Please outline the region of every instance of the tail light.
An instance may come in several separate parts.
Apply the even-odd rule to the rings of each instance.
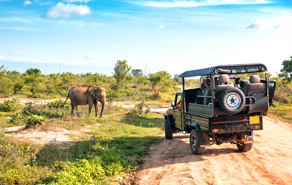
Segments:
[[[255,125],[250,127],[252,128],[250,129],[260,129],[262,127],[259,125]]]
[[[222,129],[212,129],[212,133],[221,132],[224,130]]]

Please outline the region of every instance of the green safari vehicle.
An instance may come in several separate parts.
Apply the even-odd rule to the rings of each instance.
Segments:
[[[187,71],[181,74],[182,82],[182,91],[176,92],[175,101],[171,103],[171,107],[164,116],[165,118],[165,139],[173,139],[173,133],[179,132],[190,133],[190,146],[192,153],[197,155],[204,153],[205,147],[209,147],[214,144],[219,145],[228,142],[232,144],[236,144],[239,151],[244,152],[251,150],[253,142],[253,130],[263,130],[263,116],[267,114],[269,107],[272,103],[276,85],[275,80],[269,80],[267,68],[264,64],[244,64],[240,65],[221,65],[202,69]],[[185,79],[190,77],[200,77],[200,82],[204,81],[209,81],[209,87],[204,86],[207,83],[201,83],[201,88],[185,88]],[[242,80],[235,75],[243,76],[244,74],[249,76],[249,80]],[[265,78],[260,78],[259,74],[261,74]]]

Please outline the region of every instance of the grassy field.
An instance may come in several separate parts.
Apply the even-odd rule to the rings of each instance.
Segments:
[[[284,121],[287,122],[292,123],[292,103],[284,103],[274,102],[274,106],[270,107],[268,114],[268,116],[274,117]]]
[[[136,110],[123,109],[119,107],[107,106],[105,110],[103,118],[96,118],[92,115],[88,115],[87,110],[87,106],[80,107],[82,118],[73,117],[69,116],[69,109],[50,109],[45,106],[35,106],[35,113],[45,118],[45,123],[36,127],[30,127],[18,132],[34,132],[34,130],[51,131],[58,129],[65,129],[73,132],[66,135],[72,139],[64,142],[51,142],[42,144],[29,141],[22,138],[12,137],[18,133],[10,133],[5,135],[2,130],[0,137],[0,184],[12,184],[16,183],[21,184],[109,184],[113,182],[131,182],[132,179],[131,174],[136,171],[143,162],[143,157],[149,153],[150,146],[160,142],[163,133],[162,129],[163,119],[163,115],[150,113],[139,115]],[[16,123],[12,123],[7,118],[19,113],[21,116],[27,107],[23,106],[12,112],[0,112],[0,124],[2,128],[13,125],[25,125],[27,121],[21,119]]]

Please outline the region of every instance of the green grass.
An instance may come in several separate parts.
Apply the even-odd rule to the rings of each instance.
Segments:
[[[45,125],[40,125],[41,129],[48,129],[51,127],[68,128],[66,129],[77,130],[87,125],[93,125],[99,122],[99,126],[92,126],[90,133],[83,133],[78,139],[60,144],[48,144],[44,146],[34,145],[30,143],[16,142],[6,137],[2,134],[0,141],[0,184],[12,184],[16,182],[23,184],[110,184],[119,176],[124,177],[136,171],[143,162],[143,156],[149,153],[150,146],[160,142],[161,138],[163,121],[162,116],[157,114],[137,115],[136,111],[129,112],[129,110],[117,107],[106,107],[103,118],[95,118],[93,113],[88,117],[87,106],[80,106],[81,118],[67,116],[60,118],[47,118]],[[32,160],[36,155],[36,161]]]
[[[268,114],[268,116],[276,117],[277,118],[286,122],[292,123],[292,103],[287,103],[274,102],[274,106],[270,107]]]

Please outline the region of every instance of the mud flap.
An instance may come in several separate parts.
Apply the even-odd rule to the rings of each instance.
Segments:
[[[206,133],[199,132],[200,134],[201,143],[201,147],[210,147],[210,139],[208,134]]]

